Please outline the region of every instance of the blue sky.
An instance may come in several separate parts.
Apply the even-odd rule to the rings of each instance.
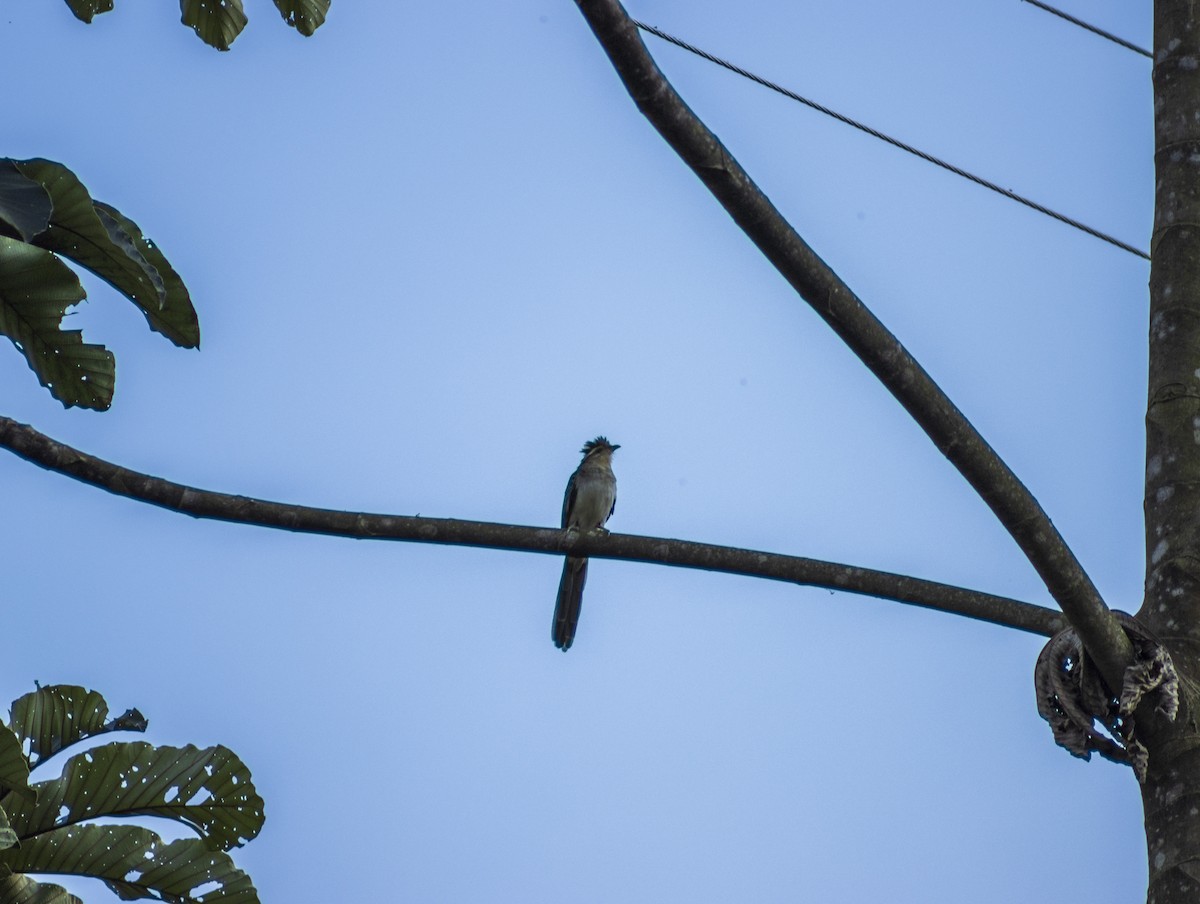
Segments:
[[[58,159],[153,236],[188,284],[201,317],[202,351],[183,352],[148,331],[136,310],[97,279],[69,325],[116,352],[118,383],[111,412],[62,411],[14,351],[0,352],[0,412],[108,460],[198,487],[325,507],[554,526],[581,443],[601,432],[620,444],[615,529],[858,563],[1048,604],[1038,577],[977,498],[897,405],[768,265],[636,111],[572,3],[424,4],[336,0],[325,27],[307,41],[282,25],[267,0],[247,0],[250,25],[227,55],[203,46],[168,5],[127,3],[85,27],[61,3],[9,0],[0,19],[0,49],[20,84],[9,97],[4,155]],[[626,563],[593,562],[576,646],[563,656],[548,637],[560,561],[546,556],[307,537],[189,519],[123,500],[0,455],[7,605],[16,614],[4,675],[10,700],[41,682],[81,683],[148,714],[154,743],[227,744],[246,760],[268,808],[263,836],[235,855],[268,901],[314,902],[381,894],[405,901],[889,901],[1138,900],[1147,871],[1137,786],[1126,768],[1070,758],[1035,713],[1031,674],[1040,639],[946,615],[814,589]],[[650,37],[646,41],[670,78],[809,242],[896,333],[1032,489],[1113,607],[1135,610],[1141,598],[1147,263],[923,163]],[[699,4],[646,0],[633,15],[1139,247],[1148,245],[1153,183],[1149,62],[1017,0]],[[1104,1],[1063,7],[1147,47],[1150,7]]]

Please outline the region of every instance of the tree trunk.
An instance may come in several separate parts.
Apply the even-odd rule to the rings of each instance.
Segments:
[[[1200,901],[1200,737],[1195,726],[1197,665],[1200,660],[1200,23],[1192,0],[1156,0],[1154,16],[1154,85],[1156,190],[1150,285],[1149,367],[1145,511],[1147,550],[1146,597],[1138,618],[1168,647],[1182,680],[1180,717],[1173,723],[1139,714],[1138,734],[1149,749],[1149,776],[1142,788],[1149,861],[1148,901],[1163,904]]]

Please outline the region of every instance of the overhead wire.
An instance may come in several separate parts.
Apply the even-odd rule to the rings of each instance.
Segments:
[[[1152,53],[1148,50],[1081,20],[1065,12],[1038,0],[1023,0],[1033,5],[1119,45],[1149,58],[1153,59]]]
[[[881,132],[850,117],[846,116],[710,53],[649,24],[633,19],[633,24],[640,29],[732,72],[863,132],[873,137],[968,180],[1141,258],[1150,260],[1147,253],[1112,236],[1049,208],[990,181]]]

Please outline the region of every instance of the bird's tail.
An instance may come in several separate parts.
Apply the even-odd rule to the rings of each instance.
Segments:
[[[565,652],[572,644],[580,616],[583,590],[587,574],[588,558],[568,557],[565,562],[559,588],[552,626],[552,637],[556,647]]]

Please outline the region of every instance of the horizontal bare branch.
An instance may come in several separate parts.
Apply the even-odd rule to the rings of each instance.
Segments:
[[[781,274],[890,391],[988,505],[1025,554],[1082,639],[1111,687],[1120,687],[1125,665],[1131,660],[1132,648],[1087,574],[1034,497],[922,367],[825,262],[801,238],[719,140],[690,109],[656,65],[619,0],[575,0],[638,108]]]
[[[571,553],[590,557],[636,561],[758,577],[873,596],[970,617],[1049,637],[1066,625],[1060,613],[1032,604],[920,579],[825,561],[671,539],[617,534],[597,535],[571,533],[561,530],[449,519],[348,512],[279,503],[192,488],[121,467],[58,442],[27,425],[0,416],[0,445],[34,464],[125,497],[196,517],[301,532],[360,539],[390,540],[557,554]]]

